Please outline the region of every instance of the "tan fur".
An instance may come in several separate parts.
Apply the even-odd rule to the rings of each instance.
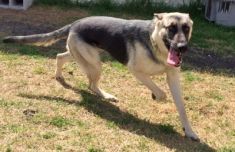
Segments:
[[[150,76],[163,73],[167,73],[167,81],[173,97],[176,106],[179,113],[181,122],[185,131],[186,136],[190,137],[194,140],[198,140],[197,135],[192,131],[191,126],[187,118],[181,93],[180,82],[180,68],[178,68],[168,65],[166,61],[168,51],[164,44],[163,40],[163,36],[167,31],[164,27],[168,26],[171,24],[176,24],[180,27],[179,25],[186,24],[190,27],[189,39],[191,38],[192,26],[193,23],[188,14],[176,13],[162,13],[160,14],[155,14],[155,28],[151,36],[150,35],[154,49],[153,53],[159,62],[160,63],[155,62],[150,58],[145,49],[140,43],[136,42],[134,46],[132,45],[128,45],[128,52],[129,60],[127,64],[128,69],[132,72],[135,77],[150,89],[158,100],[162,100],[166,98],[166,94],[151,80]],[[89,88],[96,93],[101,96],[107,99],[112,99],[117,100],[117,98],[112,95],[107,93],[99,88],[99,81],[101,73],[100,50],[84,42],[77,37],[76,33],[70,33],[67,42],[67,48],[68,52],[62,54],[58,54],[57,59],[57,66],[56,75],[57,79],[63,79],[61,70],[64,63],[71,60],[71,55],[75,60],[85,72],[89,80]],[[172,18],[172,16],[177,16],[183,19],[179,21]]]
[[[37,46],[42,46],[46,47],[50,46],[60,40],[51,39],[53,40],[49,40],[45,42],[38,42],[31,44]]]

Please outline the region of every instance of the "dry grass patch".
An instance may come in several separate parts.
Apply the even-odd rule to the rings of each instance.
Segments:
[[[55,63],[55,55],[58,51],[56,46],[46,49],[28,46],[0,44],[0,128],[0,151],[88,151],[92,152],[107,151],[188,151],[213,151],[217,150],[222,152],[234,151],[235,139],[235,115],[234,111],[235,107],[235,78],[222,70],[220,74],[209,71],[200,72],[191,66],[182,72],[182,85],[187,113],[194,129],[202,140],[202,143],[193,142],[186,138],[184,136],[175,106],[170,95],[165,79],[164,75],[152,78],[167,93],[168,97],[166,101],[159,102],[151,100],[151,93],[146,87],[141,84],[129,73],[125,67],[107,57],[104,57],[103,72],[101,83],[101,87],[119,98],[119,102],[113,102],[101,99],[87,89],[87,80],[85,76],[75,63],[66,64],[64,68],[64,75],[65,79],[69,85],[66,89],[54,79]],[[62,17],[61,21],[51,19],[47,22],[54,22],[60,24],[67,22],[66,15],[70,12],[66,12],[64,17],[62,11],[54,8],[45,10],[48,14],[59,11]],[[5,14],[0,16],[3,18],[7,15],[14,15],[4,10]],[[42,8],[33,8],[31,11],[35,13]],[[23,18],[27,18],[27,14],[25,13],[18,15]],[[41,10],[38,16],[43,15]],[[35,18],[32,22],[38,22]]]
[[[184,138],[177,112],[171,98],[168,87],[166,85],[164,76],[156,77],[154,79],[168,94],[167,100],[163,102],[153,101],[151,98],[151,92],[141,84],[123,67],[117,63],[110,61],[106,61],[103,66],[103,74],[101,85],[104,89],[115,95],[119,98],[119,102],[115,103],[103,100],[87,90],[87,80],[76,64],[71,63],[66,65],[64,69],[65,80],[73,87],[67,89],[54,80],[54,74],[55,60],[42,57],[33,57],[26,55],[13,55],[14,61],[11,54],[2,53],[0,58],[4,60],[1,64],[3,74],[1,74],[1,102],[0,106],[1,110],[1,145],[3,151],[10,147],[13,150],[28,150],[32,149],[40,151],[51,150],[60,150],[64,151],[80,149],[82,151],[190,151],[202,151],[206,149],[213,151],[210,147],[225,150],[233,148],[234,142],[234,117],[233,113],[234,105],[234,77],[228,77],[225,75],[214,75],[210,73],[202,73],[195,71],[183,71],[183,75],[182,79],[187,112],[194,128],[201,138],[207,145],[193,142]],[[28,116],[23,113],[26,109],[32,109],[37,112],[31,116]],[[43,72],[34,72],[39,66]],[[11,64],[18,62],[18,60],[24,64]]]

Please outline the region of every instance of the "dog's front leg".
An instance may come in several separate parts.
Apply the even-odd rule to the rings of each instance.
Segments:
[[[158,100],[165,100],[166,96],[166,94],[151,80],[150,76],[147,75],[139,72],[132,72],[136,78],[140,81],[151,90],[153,94],[153,98],[157,99]]]
[[[186,113],[182,96],[181,92],[180,81],[180,69],[178,68],[176,69],[171,69],[168,71],[167,72],[167,81],[171,92],[176,106],[180,117],[180,120],[183,126],[183,130],[184,130],[186,136],[192,139],[192,140],[199,141],[199,140],[198,136],[194,133],[188,120]]]

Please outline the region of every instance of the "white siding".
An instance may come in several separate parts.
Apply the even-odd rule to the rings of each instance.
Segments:
[[[152,3],[163,2],[164,2],[169,5],[174,6],[176,6],[186,4],[186,5],[190,3],[190,2],[197,1],[195,0],[151,0]],[[131,0],[110,0],[114,2],[114,3],[121,4],[122,4]],[[87,2],[92,1],[94,2],[98,0],[77,0],[80,2]],[[74,1],[78,1],[76,0],[71,0]]]

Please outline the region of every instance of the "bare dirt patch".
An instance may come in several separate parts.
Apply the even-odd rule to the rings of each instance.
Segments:
[[[60,9],[53,7],[47,7],[49,8],[43,7],[35,6],[26,11],[22,11],[5,9],[0,9],[0,32],[2,33],[16,35],[38,34],[39,33],[49,32],[74,21],[79,18],[83,17],[88,16],[88,13],[84,11],[79,9],[67,10]]]
[[[235,74],[235,55],[233,54],[217,54],[215,53],[211,50],[194,47],[190,48],[189,52],[186,53],[184,57],[184,62],[185,60],[186,65],[197,70],[204,71],[209,71],[212,73],[217,74],[215,73],[225,74],[229,76],[234,76]]]

